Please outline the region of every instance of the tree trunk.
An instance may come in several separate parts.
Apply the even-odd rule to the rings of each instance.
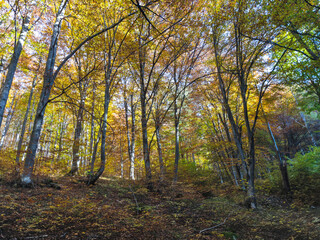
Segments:
[[[13,80],[17,66],[27,35],[29,28],[30,17],[26,16],[23,20],[22,27],[17,44],[14,47],[14,52],[11,59],[10,63],[8,67],[8,70],[5,81],[1,89],[0,96],[0,128],[2,123],[5,108]]]
[[[58,125],[55,132],[55,138],[53,146],[53,152],[51,160],[50,168],[53,169],[53,165],[55,160],[56,148],[56,146],[58,139],[59,125]],[[60,118],[60,113],[59,115],[59,120]]]
[[[130,165],[131,179],[134,180],[135,180],[135,120],[135,115],[136,107],[133,102],[133,95],[131,95],[131,150],[130,148],[131,153],[130,157],[131,157],[130,161]]]
[[[231,170],[232,168],[232,172],[234,179],[235,185],[239,187],[239,183],[238,182],[236,169],[233,163],[232,162]]]
[[[30,134],[27,134],[26,141],[27,144],[30,140],[30,136],[32,131],[33,123],[33,118],[35,114],[36,110],[36,95],[34,95],[32,106],[32,109],[29,120],[30,122],[28,126],[28,131],[26,131]],[[26,144],[22,159],[22,163],[23,162],[25,161],[28,145]]]
[[[245,159],[245,155],[242,144],[241,135],[240,135],[238,127],[234,119],[229,103],[226,90],[225,83],[222,77],[221,69],[220,56],[218,52],[217,45],[218,45],[216,37],[214,36],[213,40],[214,44],[215,60],[216,64],[219,83],[219,88],[221,92],[222,96],[222,106],[226,111],[231,127],[233,135],[234,143],[235,141],[236,145],[241,160],[242,166],[243,171],[244,169],[245,175],[247,175],[247,170],[248,172],[247,165]]]
[[[106,150],[105,152],[106,144],[106,138],[107,122],[108,112],[110,100],[110,84],[109,86],[111,74],[111,70],[112,69],[108,68],[105,78],[105,90],[104,107],[103,120],[102,124],[101,139],[101,162],[100,167],[96,173],[94,174],[90,174],[89,176],[88,185],[93,185],[99,178],[103,173],[105,168],[106,160]],[[93,163],[91,166],[93,166],[94,162]]]
[[[257,207],[256,199],[255,194],[255,186],[254,182],[255,178],[255,150],[253,133],[251,133],[248,139],[250,139],[249,142],[249,161],[248,163],[249,167],[248,176],[247,174],[248,182],[248,187],[247,192],[248,198],[247,200],[250,205],[250,206],[252,209],[256,209]]]
[[[22,184],[24,185],[28,185],[32,184],[31,176],[33,169],[34,163],[39,141],[43,123],[44,121],[44,116],[46,104],[49,98],[50,92],[52,85],[49,83],[44,83],[43,89],[41,93],[40,100],[38,105],[31,135],[26,157],[24,164],[24,170],[22,176]]]
[[[28,117],[30,109],[33,96],[33,93],[36,85],[37,75],[36,75],[33,80],[28,101],[28,103],[24,118],[19,137],[17,150],[16,159],[17,170],[19,173],[20,169],[20,165],[19,167],[20,161],[20,157],[23,141],[23,139],[25,132],[28,119]]]
[[[146,100],[146,95],[144,91],[142,91],[140,95],[141,103],[141,120],[142,130],[143,150],[143,154],[145,166],[146,176],[146,178],[148,182],[148,186],[152,188],[151,183],[152,175],[151,170],[150,159],[148,141],[147,125]]]
[[[223,176],[221,170],[221,169],[218,162],[216,162],[216,168],[217,168],[220,179],[220,183],[223,184],[224,183]]]
[[[63,120],[60,124],[59,141],[58,151],[57,162],[60,162],[62,153],[63,145],[63,138],[65,131],[67,127],[66,119],[66,115],[64,115]]]
[[[97,152],[98,148],[98,146],[100,139],[100,130],[101,130],[100,128],[98,135],[98,137],[94,145],[91,159],[90,166],[90,170],[88,184],[90,184],[89,182],[91,177],[94,173],[94,166]]]
[[[161,142],[160,127],[159,118],[160,117],[156,116],[156,121],[155,119],[156,124],[155,129],[156,127],[156,131],[157,147],[159,160],[160,172],[160,181],[162,181],[164,180],[165,172],[165,168],[163,158],[162,147]]]
[[[6,120],[5,126],[2,132],[0,142],[0,150],[2,149],[4,142],[4,140],[6,136],[9,129],[10,124],[16,107],[18,100],[16,100],[16,98],[17,90],[14,94],[12,101],[9,108]]]
[[[283,188],[286,193],[289,193],[291,189],[290,186],[289,178],[288,174],[287,167],[285,159],[282,159],[281,154],[278,147],[276,140],[274,136],[270,125],[268,120],[267,119],[264,111],[262,107],[263,106],[261,106],[264,117],[267,124],[268,130],[268,131],[273,142],[274,147],[276,152],[277,158],[278,156],[280,170],[282,177]]]
[[[95,141],[94,121],[94,117],[95,103],[95,95],[96,87],[94,83],[93,85],[92,96],[91,119],[91,124],[90,141],[90,154],[92,154],[93,150],[93,145]]]
[[[130,171],[129,175],[130,179],[135,180],[135,107],[133,103],[133,94],[130,95],[131,115],[131,133],[130,135],[129,118],[129,112],[127,100],[125,97],[125,101],[124,103],[125,107],[125,111],[126,125],[127,135],[128,153],[130,165]]]
[[[43,82],[43,87],[41,92],[40,99],[37,109],[32,131],[25,161],[24,165],[24,169],[21,178],[22,185],[28,186],[32,184],[31,176],[33,171],[34,163],[39,140],[44,118],[45,111],[49,98],[50,94],[54,81],[54,69],[56,57],[56,53],[58,45],[58,39],[60,32],[61,28],[61,24],[63,19],[67,4],[70,0],[62,0],[59,7],[56,17],[56,20],[54,24],[53,29],[49,51],[47,59]]]
[[[46,142],[45,157],[47,159],[51,156],[50,147],[51,147],[52,133],[52,132],[53,116],[51,116],[50,126],[48,130],[49,130],[49,136],[47,141]]]
[[[178,179],[178,167],[180,154],[179,143],[179,139],[180,135],[179,130],[179,122],[178,111],[176,103],[175,104],[174,108],[175,124],[174,123],[175,131],[175,157],[174,174],[174,178],[173,182],[176,183]]]
[[[78,172],[79,160],[80,142],[82,130],[83,115],[85,103],[85,98],[83,95],[83,93],[80,93],[81,97],[80,104],[77,115],[75,132],[74,132],[73,151],[73,158],[71,170],[70,169],[69,175],[73,176],[74,175]]]
[[[120,176],[123,180],[124,176],[124,162],[123,153],[122,144],[122,140],[121,129],[120,132],[120,163],[121,167],[120,171],[121,170]]]

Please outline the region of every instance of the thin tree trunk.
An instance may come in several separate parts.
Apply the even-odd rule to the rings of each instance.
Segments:
[[[45,143],[46,147],[45,145],[45,158],[48,159],[51,155],[50,150],[52,135],[52,127],[54,119],[53,115],[51,115],[51,122],[50,120],[48,128],[49,134],[48,140]]]
[[[69,175],[73,176],[78,171],[79,161],[80,142],[82,130],[83,115],[85,103],[85,98],[83,93],[80,93],[81,97],[80,104],[77,115],[76,126],[74,134],[73,151],[73,158],[71,170],[70,169]]]
[[[1,150],[4,144],[4,140],[6,136],[9,129],[10,124],[16,107],[18,100],[16,100],[16,98],[17,90],[14,94],[12,101],[9,108],[8,113],[6,120],[5,126],[2,132],[0,143],[0,150]]]
[[[94,173],[94,166],[97,153],[99,141],[100,141],[100,132],[101,128],[99,131],[98,137],[94,145],[91,159],[90,166],[90,171],[89,178],[88,182],[89,182],[91,177]]]
[[[32,106],[32,109],[29,120],[30,122],[29,124],[27,134],[28,132],[26,139],[26,143],[28,143],[29,142],[32,129],[33,125],[33,118],[35,114],[36,108],[36,95],[34,95]],[[22,159],[22,162],[24,162],[26,157],[26,153],[27,151],[28,145],[26,144]]]
[[[102,124],[101,139],[101,162],[100,166],[98,170],[95,174],[92,174],[89,176],[88,185],[93,185],[99,178],[103,173],[105,168],[106,160],[106,150],[105,152],[106,144],[106,136],[108,111],[109,107],[110,99],[110,81],[111,75],[110,60],[110,56],[109,54],[108,68],[106,72],[105,81],[105,90],[104,107],[103,120]]]
[[[53,169],[53,165],[55,160],[56,149],[56,145],[58,140],[58,135],[59,127],[57,127],[55,133],[55,139],[54,137],[55,141],[54,139],[53,149],[52,154],[53,152],[51,162],[50,166],[52,170]],[[59,120],[60,118],[60,113],[59,115]]]
[[[216,168],[217,168],[220,179],[220,183],[223,184],[224,182],[223,177],[220,166],[219,167],[219,163],[216,162]]]
[[[131,133],[130,135],[129,118],[129,112],[127,100],[125,97],[125,101],[124,103],[125,107],[125,111],[126,125],[127,135],[128,153],[130,165],[130,171],[129,175],[130,179],[135,180],[135,107],[133,103],[133,94],[130,95],[131,115]]]
[[[255,178],[255,154],[254,137],[252,132],[248,138],[249,139],[249,160],[248,183],[248,191],[247,189],[248,200],[250,204],[250,207],[253,209],[257,208],[257,206],[255,194],[255,186],[254,182]]]
[[[96,88],[94,83],[93,85],[92,96],[91,119],[91,124],[90,141],[90,154],[92,154],[93,150],[93,145],[95,141],[95,135],[94,126],[95,128],[94,119],[95,102],[95,94]]]
[[[304,114],[301,110],[300,113],[300,115],[304,122],[306,128],[311,139],[312,144],[316,147],[317,147],[317,144],[313,135],[312,132],[311,132],[308,124]]]
[[[121,129],[120,132],[120,160],[121,170],[120,177],[123,178],[124,178],[124,164],[123,151],[122,144],[122,140]]]
[[[159,160],[160,172],[160,181],[162,181],[164,180],[165,172],[165,168],[163,158],[162,147],[161,143],[160,126],[159,119],[157,115],[155,120],[156,124],[155,129],[156,127],[156,131],[157,147]]]
[[[106,149],[106,136],[107,122],[107,118],[108,110],[110,99],[109,91],[109,87],[106,83],[105,99],[104,110],[102,127],[101,140],[101,162],[100,167],[96,173],[91,176],[90,175],[90,180],[88,181],[88,185],[92,185],[97,181],[104,171],[105,167],[106,159],[105,147]]]
[[[150,190],[154,187],[153,186],[151,182],[152,176],[150,160],[150,157],[148,141],[148,132],[147,125],[148,121],[147,114],[147,90],[145,84],[145,60],[146,54],[144,50],[140,49],[139,53],[140,73],[140,93],[141,115],[142,137],[143,156],[145,168],[146,178],[148,186]],[[141,35],[140,37],[140,42],[141,40]]]
[[[63,120],[60,124],[59,141],[58,154],[57,158],[57,162],[60,162],[62,153],[63,145],[63,138],[65,131],[67,127],[66,119],[66,115],[64,115]]]
[[[237,75],[242,101],[243,111],[245,124],[247,129],[247,136],[249,149],[248,164],[249,166],[247,175],[248,185],[247,194],[248,198],[247,200],[251,208],[253,209],[257,208],[255,193],[255,187],[254,183],[255,177],[255,161],[256,163],[255,154],[255,144],[254,135],[256,119],[251,128],[249,117],[247,97],[248,86],[244,68],[243,55],[242,43],[241,36],[241,31],[239,23],[236,23],[234,27],[235,32],[236,50]],[[258,115],[258,107],[256,113],[256,118]],[[260,97],[259,102],[262,101]]]
[[[223,118],[219,112],[218,116],[222,124],[226,134],[228,142],[231,143],[232,141],[229,131],[229,128],[226,119],[225,113],[224,111]],[[234,178],[234,179],[236,186],[239,186],[238,180],[237,177],[236,165],[235,167],[234,163],[232,159],[232,170]],[[245,181],[242,176],[243,175],[239,175],[241,184],[241,187],[244,191],[245,189]],[[231,158],[233,159],[234,157],[232,153],[231,154]],[[227,149],[229,150],[225,150],[228,152],[230,151],[230,148]],[[239,148],[238,151],[239,153]],[[232,152],[232,149],[231,150]]]
[[[284,159],[282,159],[281,154],[278,147],[277,143],[272,131],[271,127],[263,109],[262,106],[261,106],[264,117],[267,124],[268,131],[273,142],[273,143],[279,163],[280,170],[282,177],[283,188],[286,193],[289,193],[291,189],[290,186],[289,178],[287,168],[286,160]]]
[[[83,134],[83,138],[82,140],[84,143],[84,164],[83,168],[84,170],[86,169],[89,162],[88,150],[90,146],[89,143],[88,139],[89,133],[89,129],[87,128],[87,124],[85,124],[86,132],[86,134]]]
[[[148,141],[147,124],[146,105],[146,96],[143,90],[141,94],[140,93],[141,105],[141,120],[142,130],[143,150],[144,162],[145,164],[146,178],[148,182],[148,186],[151,188],[152,188],[151,183],[152,175],[151,170],[150,159]]]
[[[232,167],[232,173],[234,178],[235,184],[236,186],[240,186],[239,185],[237,177],[236,169],[233,163],[232,164],[231,169]]]
[[[175,122],[175,156],[174,175],[174,183],[176,183],[178,179],[178,167],[180,154],[179,143],[179,139],[180,135],[179,130],[179,121],[178,116],[176,103],[174,108]]]
[[[247,166],[245,159],[245,155],[242,144],[241,135],[235,121],[229,104],[225,85],[221,72],[221,67],[220,58],[217,47],[218,47],[218,43],[216,38],[214,35],[213,42],[214,42],[215,60],[216,64],[219,83],[219,87],[223,98],[222,106],[226,111],[231,127],[233,135],[233,138],[236,144],[238,150],[242,165],[242,168],[245,173],[246,176],[248,171]]]
[[[20,165],[19,167],[20,161],[20,156],[23,142],[23,138],[25,133],[27,122],[32,100],[34,91],[36,84],[37,76],[36,74],[33,80],[28,101],[28,103],[24,118],[19,137],[17,150],[16,159],[17,170],[19,173],[20,169]]]

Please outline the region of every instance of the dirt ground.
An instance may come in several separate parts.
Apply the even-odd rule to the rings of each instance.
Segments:
[[[264,239],[268,240],[295,239],[320,239],[320,209],[316,207],[297,208],[276,197],[258,197],[259,209],[254,211],[250,210],[235,200],[237,196],[241,198],[242,192],[232,192],[233,198],[229,196],[231,194],[214,188],[200,188],[191,184],[178,183],[174,186],[170,183],[157,184],[152,192],[148,191],[142,183],[134,183],[118,179],[100,179],[96,185],[91,187],[87,186],[77,178],[64,177],[56,180],[40,179],[34,188],[20,188],[4,181],[0,182],[0,239],[230,239],[234,240],[243,239]]]

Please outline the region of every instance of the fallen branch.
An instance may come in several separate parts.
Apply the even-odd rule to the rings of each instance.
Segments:
[[[139,211],[140,207],[139,207],[137,199],[132,188],[131,187],[130,183],[129,186],[131,192],[132,192],[136,205],[137,214],[139,214]]]
[[[220,226],[225,224],[230,215],[226,217],[223,222],[219,224],[212,227],[201,230],[200,230],[199,234],[200,232],[200,234],[206,231],[214,229]]]
[[[48,237],[48,235],[44,235],[40,236],[28,237],[24,238],[26,239],[41,239],[42,238],[43,239]]]

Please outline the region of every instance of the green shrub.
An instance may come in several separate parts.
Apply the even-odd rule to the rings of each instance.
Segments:
[[[312,204],[319,204],[320,174],[320,147],[312,147],[309,152],[303,155],[300,153],[296,154],[295,158],[289,161],[289,175],[291,183],[295,196],[298,200]]]

